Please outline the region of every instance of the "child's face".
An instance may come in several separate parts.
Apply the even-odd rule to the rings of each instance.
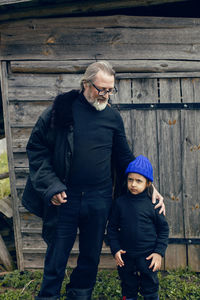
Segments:
[[[128,190],[129,190],[131,194],[136,195],[141,193],[150,185],[147,183],[147,179],[143,176],[137,173],[129,173],[127,179],[127,184]]]

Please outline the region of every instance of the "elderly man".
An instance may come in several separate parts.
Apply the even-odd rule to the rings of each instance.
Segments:
[[[92,64],[87,68],[81,82],[81,91],[74,90],[57,96],[52,106],[46,109],[39,118],[33,130],[27,145],[30,173],[23,196],[23,204],[30,211],[43,218],[43,238],[48,244],[45,260],[43,280],[39,294],[35,299],[59,299],[61,286],[64,277],[67,261],[77,235],[77,229],[79,229],[79,254],[77,265],[70,277],[70,282],[66,288],[68,300],[90,300],[95,283],[104,234],[112,202],[112,176],[111,157],[113,166],[117,166],[117,173],[122,174],[134,157],[129,148],[126,138],[122,119],[119,113],[108,105],[109,96],[116,93],[114,71],[109,62],[101,61]],[[153,202],[157,198],[162,212],[164,208],[163,199],[154,187]]]

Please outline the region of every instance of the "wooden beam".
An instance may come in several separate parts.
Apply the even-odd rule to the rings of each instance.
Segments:
[[[4,214],[7,218],[9,218],[13,217],[12,203],[10,198],[8,197],[4,197],[6,198],[0,199],[0,212]]]
[[[10,177],[9,176],[9,172],[4,173],[0,174],[0,180],[3,179]]]
[[[0,260],[7,271],[11,271],[13,270],[13,266],[14,266],[13,262],[8,250],[7,249],[3,239],[0,233]]]
[[[181,2],[185,2],[190,0],[128,0],[121,3],[116,4],[121,7],[123,7],[129,5],[134,6],[132,7],[141,6],[147,6],[164,4],[168,3]],[[7,5],[20,4],[30,2],[33,4],[31,5],[38,4],[38,1],[30,0],[0,0],[0,6]],[[112,3],[113,6],[113,4],[118,2],[122,2],[121,0],[109,1],[105,1],[97,0],[96,3],[91,3],[94,1],[84,1],[84,3],[87,2],[92,2],[90,3],[94,5],[96,4],[97,6],[98,1],[102,6],[104,3],[105,7],[107,3],[108,7],[112,5],[111,4],[108,3]],[[60,1],[58,0],[53,2],[57,4],[57,5],[62,3],[63,5],[63,1]],[[70,3],[72,7],[73,5],[72,1],[68,0],[66,0],[65,3],[69,2],[68,6]],[[42,2],[45,4],[49,3],[49,1],[45,1],[45,0]],[[80,3],[80,1],[76,1],[76,3]]]
[[[200,61],[169,60],[149,60],[146,59],[142,60],[108,60],[114,68],[117,73],[127,73],[131,72],[138,73],[157,73],[180,72],[190,72],[194,73],[196,72],[200,72]],[[79,74],[84,73],[88,65],[96,60],[70,60],[68,61],[11,61],[10,65],[12,73],[51,73],[55,74],[64,73],[74,74],[75,73]]]
[[[167,73],[120,73],[116,75],[116,79],[125,79],[142,78],[163,78],[199,78],[200,76],[200,72],[178,72],[169,72]]]
[[[17,201],[18,197],[15,184],[14,158],[13,157],[12,148],[11,127],[10,129],[9,122],[10,118],[8,104],[7,106],[8,100],[8,84],[7,80],[8,76],[7,71],[7,66],[6,62],[1,62],[0,68],[0,72],[2,96],[4,112],[5,118],[4,116],[5,124],[5,130],[7,141],[7,148],[9,167],[10,183],[12,199],[13,212],[14,216],[13,218],[13,222],[15,237],[15,242],[17,258],[18,268],[21,270],[25,269],[24,268],[23,260],[22,247],[22,241],[20,229],[20,221],[18,208]]]
[[[54,1],[54,4],[48,2],[43,1],[43,5],[39,5],[37,1],[28,1],[18,1],[21,3],[15,4],[11,2],[10,7],[11,5],[12,10],[2,10],[0,17],[0,22],[16,19],[19,19],[35,17],[44,17],[69,15],[82,14],[110,11],[121,9],[128,9],[136,7],[145,7],[159,5],[190,1],[188,0],[122,0],[113,0],[107,1],[103,0],[89,1],[91,0],[81,1],[65,1],[63,4],[63,1]],[[10,1],[3,1],[1,5],[9,4]],[[28,2],[27,4],[21,2]],[[18,2],[17,1],[12,2]]]
[[[200,42],[200,19],[157,18],[124,16],[110,16],[108,17],[97,17],[45,19],[26,20],[0,25],[1,38],[0,51],[0,60],[35,60],[52,61],[59,60],[63,61],[72,60],[103,60],[101,59],[111,60],[115,57],[115,60],[165,60],[200,61],[200,50],[199,46]]]

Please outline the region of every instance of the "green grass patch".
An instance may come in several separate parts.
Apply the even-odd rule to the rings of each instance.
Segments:
[[[194,272],[189,269],[180,269],[175,271],[159,272],[160,288],[159,297],[160,295],[160,300],[170,299],[171,300],[195,300],[200,299],[200,274]],[[21,272],[15,269],[15,271],[0,277],[0,300],[30,300],[34,299],[34,296],[38,294],[42,278],[42,271],[36,271],[35,272],[27,271]],[[93,300],[121,300],[121,291],[119,278],[116,270],[99,270],[97,277],[97,281],[93,293]],[[61,300],[65,300],[65,286],[69,281],[70,269],[68,269],[63,284],[61,292]],[[144,299],[140,295],[137,300]]]
[[[0,180],[0,199],[1,199],[10,195],[10,183],[9,178],[4,179]],[[2,174],[8,172],[8,166],[7,153],[3,153],[1,154],[0,155],[0,174]]]

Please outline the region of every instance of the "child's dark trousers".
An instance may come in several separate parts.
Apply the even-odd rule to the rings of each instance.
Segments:
[[[152,269],[148,269],[151,262],[150,260],[146,260],[147,255],[135,258],[134,258],[127,254],[125,254],[122,256],[125,265],[122,267],[118,267],[118,272],[121,280],[122,294],[124,296],[127,298],[136,298],[139,292],[148,299],[149,295],[157,295],[159,288],[159,283],[158,279],[157,272],[153,272]]]

